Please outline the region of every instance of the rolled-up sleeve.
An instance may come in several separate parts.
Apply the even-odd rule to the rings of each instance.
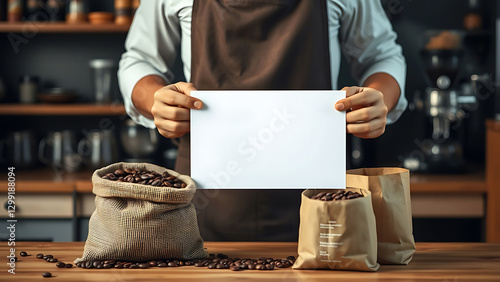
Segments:
[[[119,87],[124,100],[125,107],[128,114],[135,122],[146,127],[151,128],[155,127],[153,120],[147,118],[138,112],[132,101],[132,91],[139,80],[148,75],[156,75],[164,78],[168,84],[173,79],[172,68],[180,41],[180,33],[178,21],[178,17],[174,14],[167,14],[169,1],[153,0],[143,0],[134,17],[133,22],[128,33],[125,45],[126,52],[122,56],[119,64],[118,75]]]
[[[408,103],[405,97],[406,63],[403,55],[401,46],[396,43],[397,36],[392,27],[379,1],[369,0],[345,0],[338,2],[342,2],[342,11],[340,19],[340,27],[339,36],[342,50],[350,64],[353,77],[361,84],[371,75],[377,73],[386,73],[392,76],[396,80],[400,87],[401,93],[398,101],[395,107],[388,113],[387,120],[388,124],[395,122],[401,115],[407,107]]]

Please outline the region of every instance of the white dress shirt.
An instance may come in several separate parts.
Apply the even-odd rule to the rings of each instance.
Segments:
[[[148,75],[157,75],[163,77],[169,84],[173,79],[172,67],[179,49],[185,77],[189,82],[191,67],[191,24],[193,0],[143,0],[136,13],[125,43],[126,51],[120,60],[118,74],[120,88],[128,115],[137,123],[149,128],[155,128],[154,121],[141,115],[134,106],[131,99],[132,91],[139,80]],[[381,6],[379,0],[327,0],[327,8],[332,89],[336,89],[340,65],[341,49],[350,65],[353,77],[361,84],[372,74],[381,72],[391,75],[398,83],[401,89],[401,94],[397,104],[388,114],[387,119],[389,124],[395,122],[406,108],[408,104],[404,94],[406,71],[406,64],[402,53],[402,49],[395,41],[397,37]]]

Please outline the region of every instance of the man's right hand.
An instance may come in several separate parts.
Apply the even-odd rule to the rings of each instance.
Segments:
[[[203,102],[196,98],[190,96],[190,92],[196,90],[192,83],[179,82],[179,83],[167,85],[157,90],[154,94],[154,101],[151,110],[154,120],[154,122],[160,134],[168,138],[176,138],[184,135],[190,131],[190,109],[201,109],[203,106]]]

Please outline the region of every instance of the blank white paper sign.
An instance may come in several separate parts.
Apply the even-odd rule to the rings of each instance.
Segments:
[[[251,189],[270,188],[276,189],[345,188],[346,182],[346,129],[345,112],[336,111],[334,106],[337,101],[345,97],[345,91],[192,91],[191,95],[202,100],[205,106],[199,110],[191,110],[191,175],[198,188],[247,188]]]

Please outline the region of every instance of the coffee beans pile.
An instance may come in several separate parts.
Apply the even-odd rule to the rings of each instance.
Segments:
[[[86,261],[77,263],[76,266],[83,268],[90,269],[94,268],[99,269],[120,268],[139,269],[137,268],[146,269],[152,267],[174,267],[185,266],[206,267],[209,269],[230,269],[234,271],[247,270],[272,270],[276,268],[287,268],[293,265],[295,258],[294,256],[289,256],[286,258],[278,259],[263,257],[256,259],[251,259],[247,258],[243,259],[237,258],[229,258],[227,255],[221,254],[216,255],[210,254],[209,258],[205,259],[185,260],[179,260],[175,259],[167,260],[158,260],[138,263],[113,260],[95,261]]]
[[[38,259],[42,259],[48,262],[52,263],[56,263],[56,267],[61,268],[72,268],[73,266],[73,264],[69,263],[66,264],[66,263],[58,261],[58,259],[53,257],[53,255],[44,255],[40,253],[36,255],[37,260]]]
[[[118,169],[113,172],[108,173],[101,178],[105,179],[120,182],[124,182],[135,183],[154,186],[165,187],[181,188],[185,188],[187,185],[175,176],[171,175],[167,172],[160,174],[152,171],[144,170],[140,170],[125,168],[127,169]]]
[[[321,192],[311,197],[311,199],[314,199],[324,201],[328,201],[352,199],[363,197],[364,196],[360,193],[351,191],[340,190],[337,192],[333,193],[325,192]]]

